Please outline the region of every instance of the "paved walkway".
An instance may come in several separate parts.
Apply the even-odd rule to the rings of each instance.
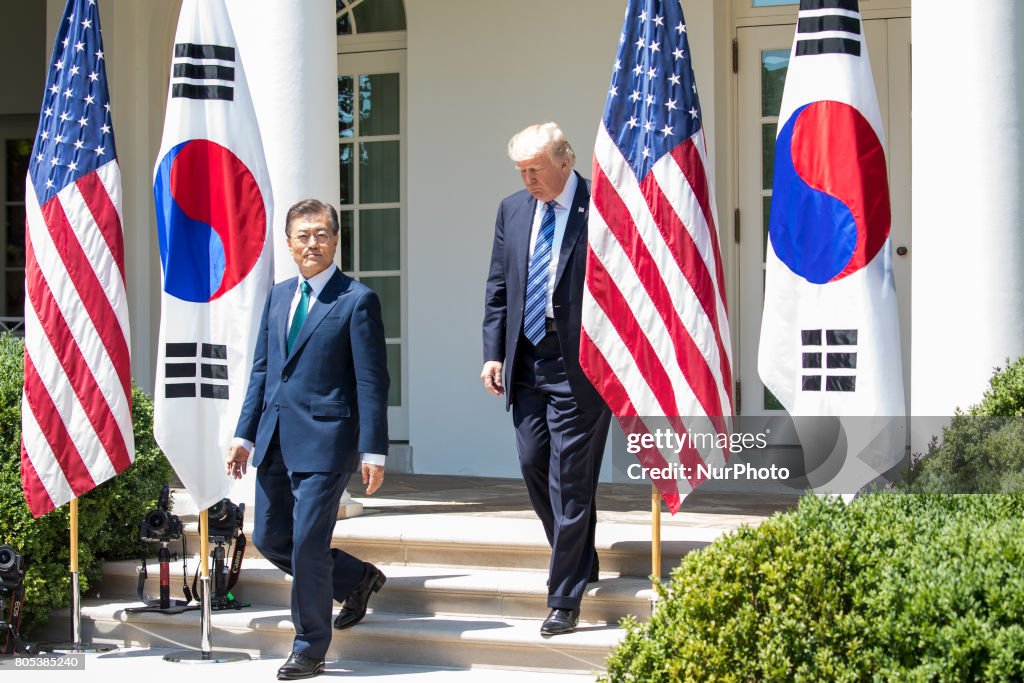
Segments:
[[[249,661],[218,664],[183,664],[164,661],[163,656],[173,651],[168,649],[125,649],[110,653],[77,655],[84,658],[84,669],[59,671],[15,669],[11,660],[0,660],[0,680],[6,681],[115,682],[156,683],[219,683],[243,680],[247,683],[276,680],[276,671],[284,662],[285,658],[268,658]],[[593,676],[494,669],[459,669],[343,661],[328,661],[325,673],[313,680],[343,683],[369,682],[378,683],[493,683],[586,683],[595,680]]]

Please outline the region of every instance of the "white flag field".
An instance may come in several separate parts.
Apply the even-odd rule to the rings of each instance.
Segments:
[[[271,188],[258,125],[243,66],[223,0],[184,0],[175,37],[163,137],[153,175],[162,269],[162,307],[156,376],[154,430],[157,441],[200,510],[227,496],[233,483],[224,474],[224,454],[233,434],[250,373],[256,333],[273,274],[270,234],[273,212]]]
[[[882,122],[857,0],[802,0],[779,117],[766,266],[765,294],[758,363],[761,380],[793,416],[837,416],[847,430],[848,468],[865,463],[864,478],[890,466],[903,454],[905,410],[898,314],[890,241],[891,215]],[[849,418],[858,418],[855,428]]]

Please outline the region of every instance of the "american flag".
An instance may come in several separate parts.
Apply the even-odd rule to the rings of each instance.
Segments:
[[[131,465],[134,455],[132,425],[129,338],[121,215],[120,175],[115,150],[98,10],[95,0],[67,0],[47,74],[42,109],[26,182],[26,234],[25,377],[22,405],[22,482],[28,506],[36,518],[83,494]]]
[[[595,146],[581,358],[582,366],[628,434],[650,430],[658,417],[678,433],[691,429],[722,434],[728,432],[727,416],[732,415],[732,368],[724,275],[701,113],[680,0],[630,0],[627,6],[603,118]],[[690,467],[690,477],[656,481],[671,511],[678,510],[681,494],[697,485],[696,465],[714,455],[685,448],[677,454],[647,449],[638,456],[644,467],[663,467],[677,457],[679,464]]]

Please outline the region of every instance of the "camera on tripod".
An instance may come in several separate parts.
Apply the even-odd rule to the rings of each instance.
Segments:
[[[14,654],[20,652],[34,654],[37,650],[34,645],[28,643],[20,637],[19,630],[24,598],[25,559],[12,546],[0,544],[0,654]],[[8,600],[10,605],[10,614],[8,614]]]
[[[157,503],[157,508],[148,512],[144,517],[140,525],[140,540],[164,543],[181,538],[183,531],[183,526],[179,517],[170,512],[169,487],[165,485],[162,490]]]
[[[23,584],[25,573],[25,561],[23,556],[18,553],[15,549],[8,545],[0,545],[0,588],[9,590],[13,590]]]
[[[242,531],[244,519],[244,504],[237,505],[227,498],[223,498],[208,509],[208,537],[211,542],[230,544]]]

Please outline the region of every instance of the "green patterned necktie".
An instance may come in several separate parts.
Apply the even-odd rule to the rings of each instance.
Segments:
[[[308,281],[303,281],[300,286],[301,291],[301,295],[290,325],[287,343],[287,352],[290,352],[297,338],[307,316],[310,296],[312,289]]]

